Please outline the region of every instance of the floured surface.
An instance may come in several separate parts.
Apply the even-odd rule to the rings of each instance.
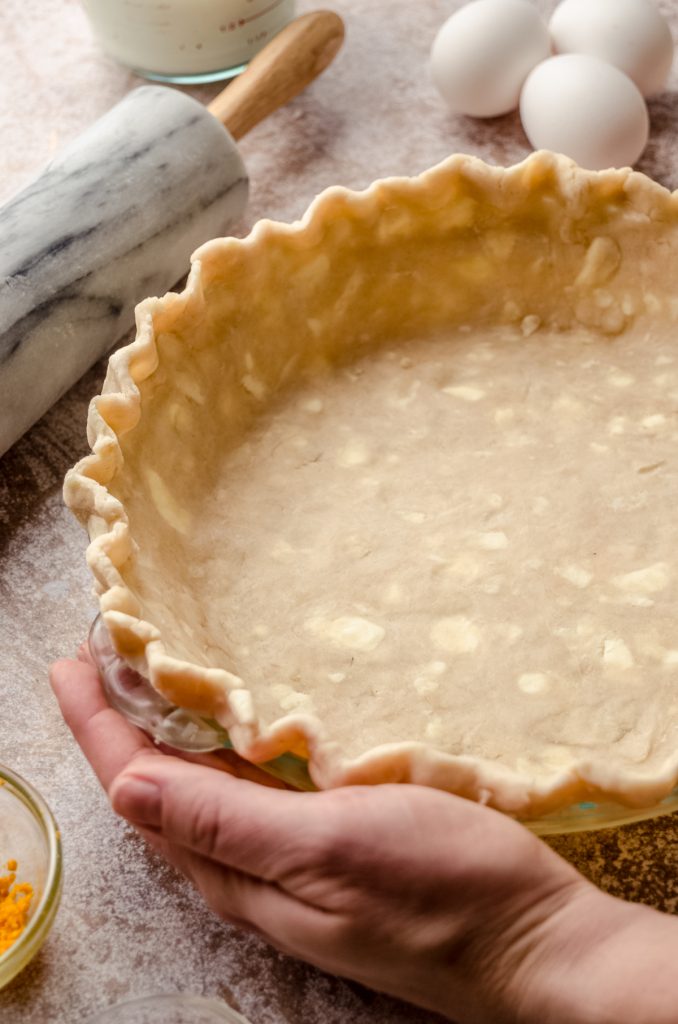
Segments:
[[[191,540],[192,591],[206,615],[205,632],[232,655],[231,666],[253,691],[257,710],[268,723],[291,711],[315,714],[347,755],[356,756],[381,743],[420,739],[450,753],[488,757],[524,771],[558,769],[591,751],[619,762],[657,769],[676,744],[665,723],[678,709],[678,652],[674,616],[678,576],[675,516],[678,367],[672,336],[630,334],[614,340],[498,329],[479,335],[465,332],[370,355],[294,394],[262,419],[244,444],[224,458],[213,494],[199,495],[204,511],[202,531]]]

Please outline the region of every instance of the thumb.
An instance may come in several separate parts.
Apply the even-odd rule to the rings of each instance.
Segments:
[[[269,881],[276,880],[276,868],[280,868],[281,854],[299,846],[300,835],[313,828],[310,803],[317,795],[270,789],[212,768],[169,757],[140,756],[116,778],[109,791],[114,810],[133,823],[154,829],[167,840],[229,867]]]
[[[155,850],[192,881],[212,910],[231,924],[254,931],[285,953],[303,958],[327,967],[331,965],[321,959],[324,950],[335,950],[337,933],[341,934],[342,924],[324,910],[302,900],[261,875],[250,857],[245,871],[205,855],[168,837],[169,829],[138,823],[141,816],[157,818],[156,793],[161,792],[162,822],[169,820],[166,807],[172,807],[172,813],[181,813],[183,802],[174,798],[172,778],[175,768],[183,777],[188,766],[202,793],[204,778],[216,774],[221,781],[222,773],[213,769],[189,766],[180,761],[175,766],[165,763],[159,773],[163,779],[150,778],[151,771],[142,776],[130,770],[123,773],[115,784],[114,805],[126,813],[134,811],[135,826]],[[199,808],[207,806],[198,798],[188,809],[187,830],[195,829]],[[256,784],[242,783],[246,790]],[[155,764],[148,765],[155,775]],[[236,788],[240,789],[240,782],[234,779]]]

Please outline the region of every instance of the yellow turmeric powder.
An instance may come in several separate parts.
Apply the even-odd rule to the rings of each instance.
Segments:
[[[33,886],[29,883],[16,883],[17,861],[12,859],[7,862],[8,875],[0,876],[0,955],[10,948],[20,936],[26,927],[29,910],[33,895]]]

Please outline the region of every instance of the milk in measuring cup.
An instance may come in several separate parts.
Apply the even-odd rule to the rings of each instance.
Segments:
[[[98,39],[108,53],[120,62],[149,77],[178,81],[206,81],[235,75],[294,15],[295,0],[82,0]]]

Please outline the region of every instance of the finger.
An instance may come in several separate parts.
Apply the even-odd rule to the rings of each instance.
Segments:
[[[91,664],[70,660],[59,660],[50,667],[50,681],[65,719],[75,738],[103,786],[108,790],[115,777],[137,757],[142,753],[150,757],[161,757],[160,752],[155,749],[151,740],[140,730],[126,721],[122,715],[110,707],[103,692],[97,671]]]
[[[50,670],[50,680],[65,719],[106,790],[117,773],[140,752],[165,753],[208,765],[274,788],[287,788],[285,785],[244,760],[232,751],[225,751],[221,754],[193,755],[177,751],[163,745],[159,749],[149,737],[110,707],[104,693],[88,647],[86,643],[79,648],[78,661],[64,660],[55,663]]]
[[[222,751],[204,754],[195,754],[188,752],[180,751],[161,743],[157,745],[163,752],[225,771],[242,778],[246,778],[272,788],[285,789],[293,789],[296,787],[290,786],[242,758],[233,750],[226,749]],[[80,662],[94,667],[98,672],[98,667],[91,650],[88,641],[83,641],[78,650],[77,658]]]
[[[203,766],[166,758],[140,758],[116,780],[110,794],[114,809],[133,823],[158,828],[166,840],[227,866],[270,881],[282,877],[285,862],[309,840],[311,833],[320,831],[309,801],[318,801],[323,795],[272,790]]]

